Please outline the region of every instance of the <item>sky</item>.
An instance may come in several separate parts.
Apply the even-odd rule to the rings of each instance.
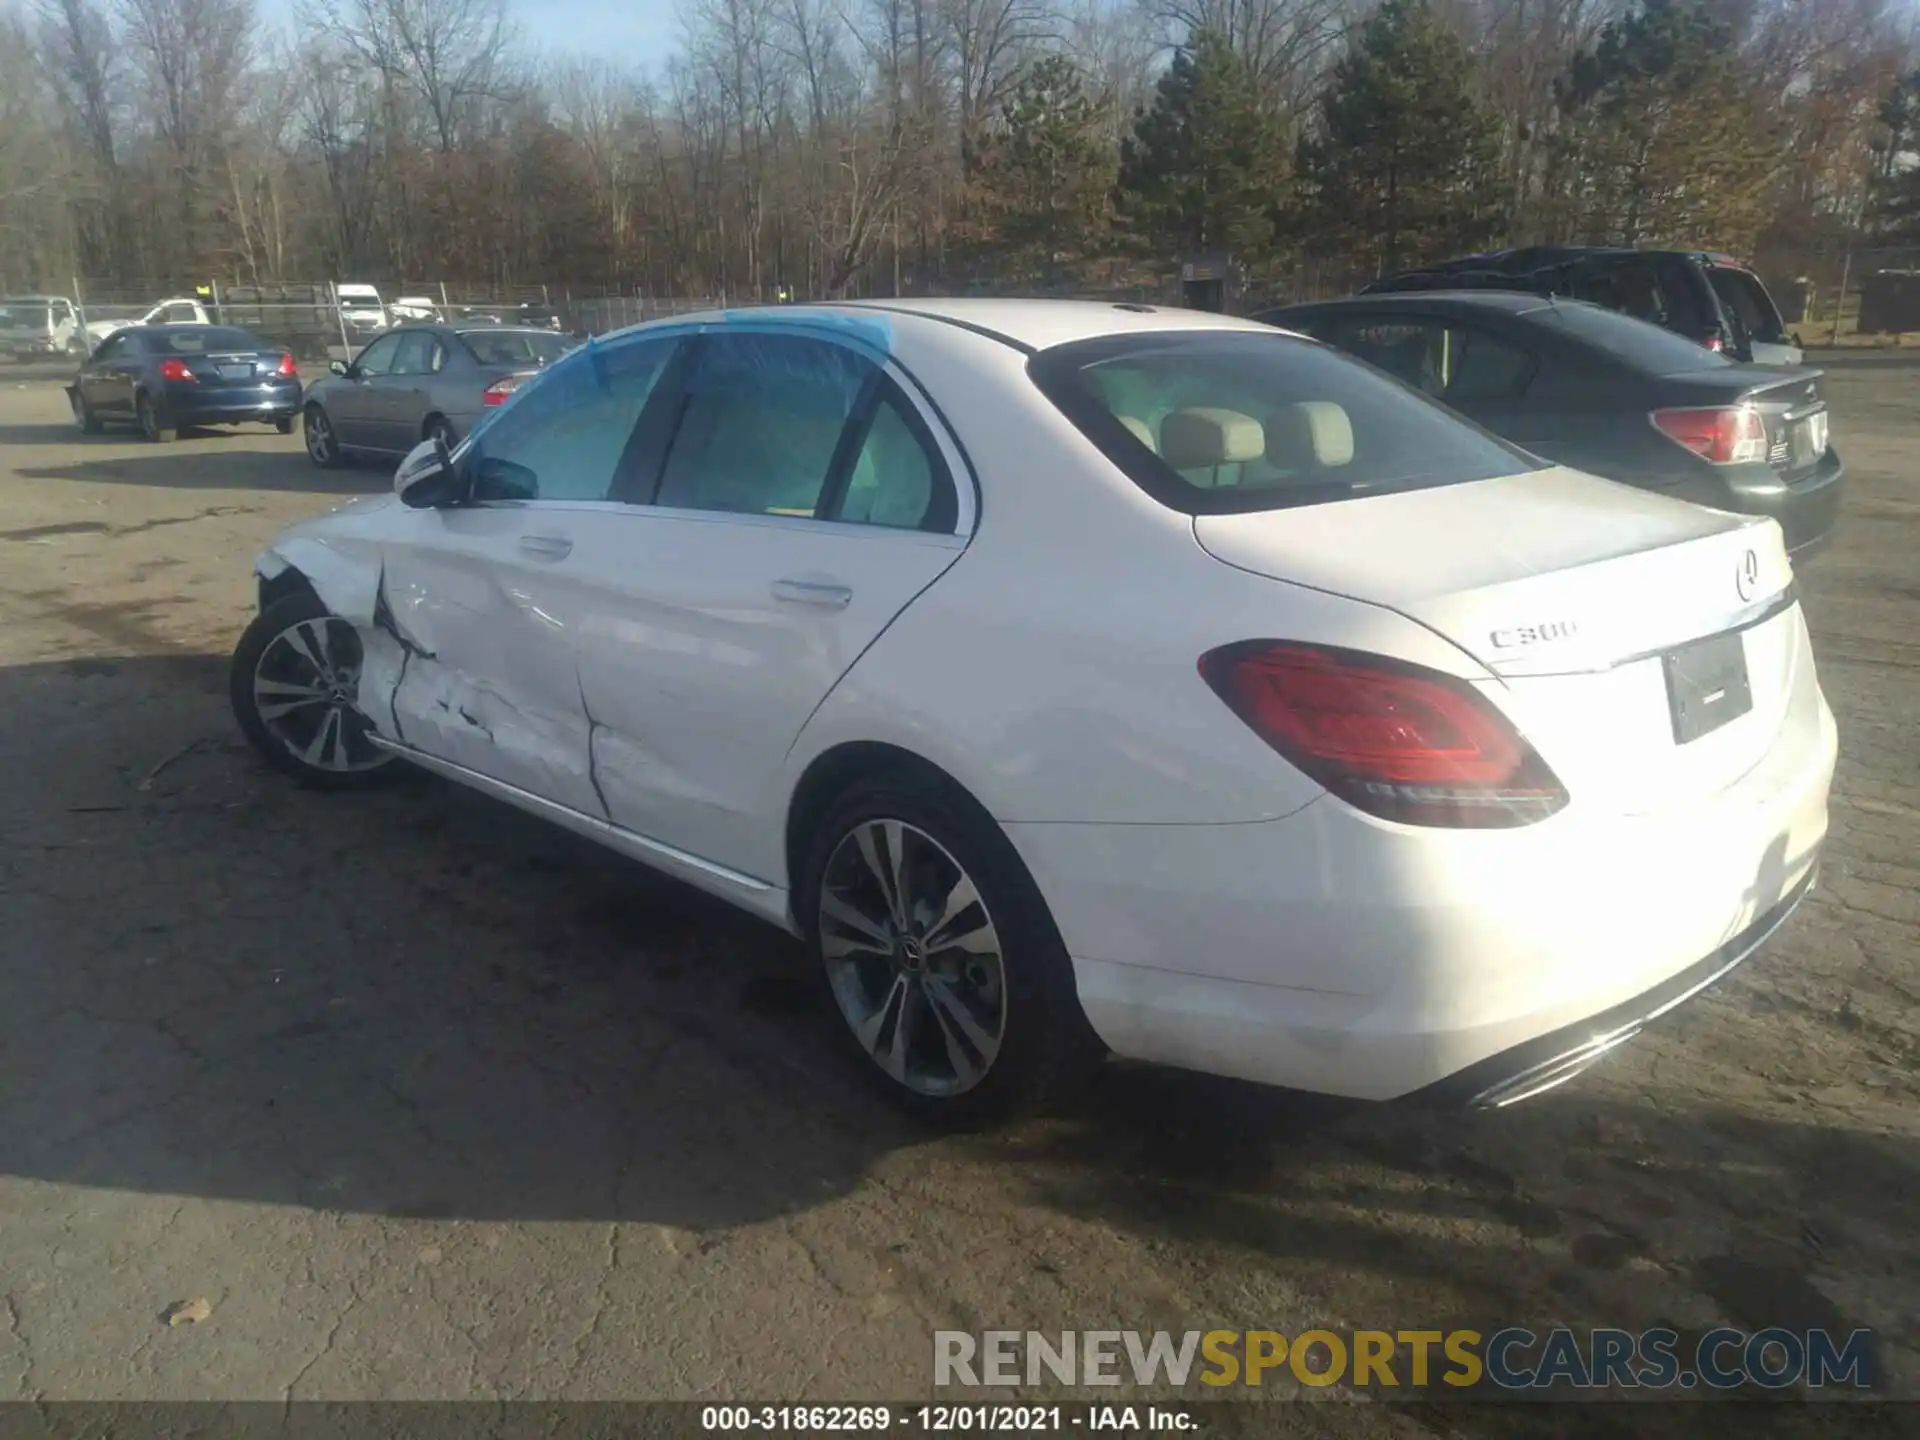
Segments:
[[[681,28],[677,15],[677,0],[508,0],[510,11],[526,40],[541,52],[599,57],[638,69],[653,70],[680,46]],[[280,28],[290,28],[297,0],[256,0],[262,17]]]

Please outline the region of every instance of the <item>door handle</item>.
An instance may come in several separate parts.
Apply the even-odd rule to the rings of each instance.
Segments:
[[[783,579],[772,582],[771,591],[774,599],[840,610],[850,603],[853,593],[850,587],[830,582],[821,582],[791,579]]]
[[[556,561],[566,558],[573,547],[573,542],[569,537],[550,535],[530,535],[519,538],[518,547],[522,552],[536,559]]]

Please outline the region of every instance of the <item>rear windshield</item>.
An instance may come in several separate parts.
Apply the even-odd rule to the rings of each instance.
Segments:
[[[148,348],[156,353],[190,355],[211,353],[258,352],[274,348],[258,337],[238,328],[196,325],[189,328],[153,330],[147,333]]]
[[[565,353],[569,343],[566,339],[550,332],[524,332],[489,328],[458,331],[462,341],[478,362],[484,365],[545,365]]]
[[[1033,357],[1028,371],[1042,392],[1123,471],[1164,504],[1189,515],[1261,511],[1462,483],[1540,468],[1543,463],[1477,428],[1407,387],[1324,346],[1276,333],[1207,331],[1127,334],[1055,347]]]
[[[31,327],[51,327],[51,310],[44,300],[31,300],[12,299],[0,301],[0,325],[18,328]]]
[[[1749,272],[1738,268],[1711,266],[1706,271],[1723,304],[1737,317],[1752,339],[1767,343],[1784,343],[1787,339],[1779,313],[1758,278]]]
[[[1550,328],[1556,325],[1575,338],[1645,373],[1664,374],[1724,368],[1735,363],[1725,356],[1659,326],[1589,304],[1561,303],[1529,312],[1528,318]]]

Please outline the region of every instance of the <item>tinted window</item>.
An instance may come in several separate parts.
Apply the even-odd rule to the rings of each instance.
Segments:
[[[881,396],[851,470],[834,520],[905,529],[936,528],[951,530],[954,521],[951,485],[943,462],[902,399],[889,391]]]
[[[459,331],[461,342],[479,363],[486,365],[534,366],[550,363],[567,351],[568,340],[552,333],[522,332],[508,330],[484,329]]]
[[[388,335],[375,340],[353,358],[353,367],[357,374],[365,376],[381,376],[389,373],[396,358],[400,335]]]
[[[1561,304],[1530,312],[1529,319],[1547,326],[1556,326],[1578,339],[1636,368],[1654,374],[1723,368],[1736,362],[1672,332],[1591,305]]]
[[[714,335],[706,343],[688,389],[682,420],[672,442],[656,500],[660,506],[741,513],[814,517],[848,422],[877,367],[836,344],[792,335],[737,333]]]
[[[601,501],[613,498],[621,477],[621,464],[641,412],[677,342],[670,340],[648,340],[575,353],[544,373],[473,433],[469,463],[474,466],[476,499]]]
[[[398,376],[428,374],[433,370],[434,340],[430,333],[423,331],[408,331],[400,334],[393,361],[387,373]]]
[[[1188,514],[1271,509],[1465,482],[1539,468],[1541,463],[1330,349],[1275,334],[1202,332],[1190,334],[1133,334],[1057,347],[1035,356],[1028,369],[1043,392],[1126,473],[1162,502]]]
[[[147,332],[148,348],[158,353],[190,355],[246,351],[254,352],[272,349],[262,340],[249,332],[235,328],[211,326],[194,326],[186,329],[160,329]]]
[[[97,362],[110,361],[121,357],[128,345],[128,337],[121,333],[112,335],[98,346],[93,353],[93,359]]]
[[[194,323],[199,319],[192,303],[176,302],[168,305],[164,308],[163,319],[165,323]]]
[[[1713,266],[1706,271],[1713,286],[1726,308],[1739,319],[1753,339],[1768,343],[1781,343],[1786,341],[1783,324],[1777,310],[1757,277],[1743,270]]]

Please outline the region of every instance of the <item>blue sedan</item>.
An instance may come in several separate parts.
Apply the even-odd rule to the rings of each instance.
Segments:
[[[233,327],[187,324],[134,326],[113,333],[91,354],[68,389],[75,419],[85,433],[97,433],[108,424],[135,424],[150,441],[170,441],[181,429],[203,425],[250,422],[271,423],[282,433],[290,433],[301,403],[302,386],[293,354],[247,331]]]

